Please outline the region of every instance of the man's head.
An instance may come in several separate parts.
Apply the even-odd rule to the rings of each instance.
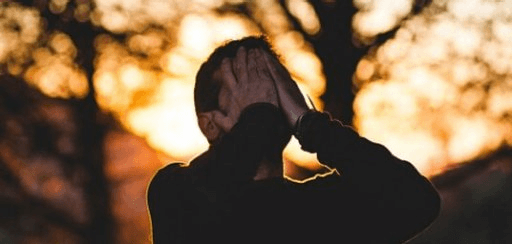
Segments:
[[[231,41],[222,46],[218,47],[201,66],[196,76],[196,82],[194,92],[194,98],[196,113],[198,114],[203,112],[207,112],[219,109],[218,97],[220,89],[222,85],[222,81],[212,79],[215,71],[219,69],[222,61],[226,58],[234,59],[237,54],[238,48],[243,47],[247,50],[258,48],[266,51],[277,57],[270,45],[267,41],[264,36],[256,37],[251,36],[238,40]]]
[[[260,102],[266,102],[278,106],[277,101],[277,93],[263,57],[263,53],[271,54],[275,59],[277,57],[264,37],[248,37],[243,39],[232,41],[216,49],[202,65],[197,73],[194,94],[195,107],[198,118],[198,122],[202,132],[207,138],[210,143],[214,142],[224,134],[230,131],[231,127],[236,123],[239,114],[244,108],[253,103]]]

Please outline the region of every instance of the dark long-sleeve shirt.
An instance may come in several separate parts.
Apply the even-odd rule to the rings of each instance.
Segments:
[[[305,150],[316,152],[320,162],[342,172],[300,184],[280,178],[257,181],[252,180],[254,169],[263,151],[275,134],[272,127],[278,110],[270,106],[254,106],[243,112],[237,124],[220,142],[192,161],[189,166],[182,164],[171,164],[158,171],[151,182],[148,191],[148,203],[152,224],[153,239],[155,244],[174,243],[401,243],[411,238],[424,229],[437,217],[440,207],[439,195],[428,180],[419,174],[411,164],[395,157],[383,146],[359,136],[356,132],[325,114],[311,113],[303,117],[299,141]]]

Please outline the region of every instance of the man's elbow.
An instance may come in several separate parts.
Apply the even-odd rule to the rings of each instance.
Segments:
[[[393,241],[396,243],[402,243],[408,241],[427,229],[435,220],[439,215],[441,208],[441,199],[438,193],[433,189],[432,191],[421,193],[422,197],[415,198],[415,201],[409,202],[410,206],[408,206],[406,211],[401,211],[401,216],[403,217],[396,228],[402,230],[402,235],[399,239],[399,241]]]
[[[421,193],[421,197],[416,198],[411,208],[409,208],[411,212],[405,215],[410,218],[404,222],[409,223],[413,226],[415,226],[415,235],[423,231],[433,223],[439,215],[441,210],[441,206],[442,202],[439,194],[432,186],[430,189]]]
[[[424,217],[423,217],[425,224],[425,228],[428,226],[439,216],[441,209],[442,202],[439,193],[432,187],[431,192],[430,190],[427,194],[428,196],[426,197],[425,206],[423,207],[424,211]]]

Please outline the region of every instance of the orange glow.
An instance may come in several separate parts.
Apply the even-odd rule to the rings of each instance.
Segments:
[[[187,50],[189,55],[199,58],[203,58],[207,56],[211,51],[214,48],[212,44],[213,44],[212,36],[214,35],[213,31],[210,27],[209,23],[211,19],[196,15],[188,15],[183,19],[181,24],[179,33],[178,33],[181,46],[186,50]]]
[[[175,158],[184,160],[189,159],[207,148],[207,141],[202,135],[197,125],[197,120],[193,104],[193,82],[184,82],[179,80],[167,79],[160,84],[159,90],[155,95],[155,104],[149,107],[130,111],[127,118],[127,124],[137,135],[145,137],[150,145],[155,148],[171,155]]]
[[[477,157],[483,153],[485,153],[500,146],[502,142],[502,129],[500,125],[489,120],[482,114],[476,114],[470,117],[455,118],[451,121],[449,121],[451,127],[450,136],[447,147],[450,161],[455,162],[461,162],[470,160]]]
[[[281,57],[281,60],[291,73],[294,80],[296,80],[304,95],[309,95],[312,99],[316,108],[323,110],[323,103],[320,97],[325,91],[325,78],[322,72],[322,66],[320,61],[313,52],[298,32],[294,31],[289,31],[275,37],[273,43]]]
[[[465,1],[435,1],[420,14],[404,21],[394,37],[379,47],[375,54],[361,60],[356,71],[356,84],[360,89],[356,96],[354,106],[356,127],[362,135],[384,144],[396,155],[412,162],[425,174],[433,175],[441,172],[450,165],[472,160],[495,150],[505,143],[511,145],[512,124],[508,116],[512,111],[512,91],[510,83],[512,75],[512,47],[509,41],[512,35],[511,2],[490,2],[477,0]],[[372,32],[355,23],[356,30],[370,37],[390,28],[383,28]],[[375,2],[360,1],[362,13],[369,9],[375,13]]]
[[[89,20],[90,10],[90,5],[86,3],[81,3],[83,4],[79,4],[75,9],[74,13],[74,17],[80,22],[84,22],[88,20]]]
[[[51,36],[48,47],[38,48],[33,53],[34,64],[29,67],[25,74],[25,80],[38,88],[45,94],[51,97],[67,98],[72,97],[85,97],[89,91],[87,80],[85,73],[73,63],[76,53],[76,49],[72,41],[66,34],[60,33],[56,33]]]
[[[98,36],[95,42],[98,55],[95,61],[95,71],[93,82],[97,92],[96,98],[101,108],[114,114],[129,131],[144,138],[151,147],[168,155],[175,160],[187,161],[207,149],[208,143],[198,128],[193,101],[193,89],[196,73],[200,66],[214,49],[227,41],[261,33],[256,24],[244,16],[233,14],[218,15],[211,11],[202,11],[220,5],[222,1],[217,3],[207,2],[193,6],[203,10],[199,11],[190,10],[183,12],[182,18],[172,20],[179,26],[170,27],[149,16],[133,25],[147,21],[163,25],[164,31],[151,30],[129,35],[126,46],[107,36]],[[267,11],[268,7],[259,2],[249,5],[260,14],[263,25],[272,28],[270,39],[275,45],[276,51],[281,54],[284,63],[298,82],[302,91],[311,97],[316,107],[321,109],[323,105],[319,98],[325,90],[325,79],[322,73],[321,63],[299,33],[292,30],[284,13],[276,2],[269,1],[271,12]],[[290,160],[304,167],[319,169],[315,156],[303,156],[298,143],[291,143],[284,155]],[[132,26],[133,22],[119,22],[103,19],[112,17],[102,16],[101,21],[107,29],[118,31],[139,30],[139,26]],[[132,19],[124,14],[130,9],[135,9],[137,14],[143,14],[145,10],[140,10],[135,2],[124,10],[124,4],[119,13],[104,13],[110,15],[123,14],[123,18]],[[99,1],[102,5],[96,12],[103,8],[110,8],[107,2]],[[270,25],[280,22],[281,29]],[[191,8],[192,5],[183,3],[183,8]],[[144,53],[146,57],[137,56],[133,53]]]
[[[132,64],[128,64],[121,67],[119,73],[120,71],[120,78],[122,85],[127,88],[125,89],[132,90],[137,90],[144,86],[145,75],[143,71],[141,70],[136,66]]]
[[[34,9],[23,7],[16,4],[10,4],[6,5],[3,5],[0,10],[2,14],[0,21],[0,63],[4,63],[8,61],[17,64],[23,64],[29,61],[31,50],[36,46],[42,32],[42,25],[41,18],[38,12]]]
[[[357,34],[364,38],[370,38],[391,29],[398,24],[398,22],[410,12],[412,8],[412,0],[381,0],[377,1],[361,0],[353,0],[354,5],[359,9],[359,12],[354,15],[353,20],[353,26]]]
[[[322,74],[322,69],[320,60],[311,52],[297,50],[297,51],[286,54],[283,55],[285,62],[289,68],[290,73],[291,73],[295,76],[297,81],[304,84],[307,88],[308,93],[316,97],[324,93],[325,89],[325,78]]]
[[[27,82],[38,89],[47,96],[54,97],[65,98],[76,97],[81,98],[87,95],[89,89],[86,76],[83,70],[77,66],[74,62],[77,50],[72,41],[67,34],[58,32],[50,33],[47,41],[41,41],[41,35],[43,31],[41,18],[37,10],[20,6],[16,4],[8,4],[1,7],[2,16],[0,19],[0,63],[7,65],[7,70],[11,75],[16,76],[22,75]],[[52,1],[56,4],[66,5],[67,1],[58,0],[60,1]]]
[[[317,161],[316,154],[311,153],[303,151],[298,141],[295,137],[292,137],[291,141],[286,147],[283,153],[284,157],[288,160],[304,168],[308,168],[312,170],[320,170],[323,166]],[[289,172],[284,172],[287,173]]]
[[[51,0],[49,6],[51,12],[57,14],[62,13],[66,8],[69,1],[70,0]]]
[[[368,60],[364,59],[362,59],[358,64],[356,68],[355,74],[357,79],[365,81],[370,79],[375,72],[375,67],[374,63]]]
[[[289,0],[285,2],[287,3],[287,7],[292,15],[294,15],[299,21],[301,25],[306,32],[311,35],[317,34],[320,30],[320,25],[319,20],[313,7],[310,3],[304,0]]]
[[[165,55],[161,64],[163,69],[174,75],[179,76],[188,76],[192,77],[195,71],[199,70],[198,69],[197,61],[192,60],[191,58],[182,53],[181,49],[177,49],[172,51]]]

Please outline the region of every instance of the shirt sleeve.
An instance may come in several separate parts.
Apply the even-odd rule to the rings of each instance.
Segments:
[[[184,217],[183,206],[180,187],[183,187],[178,178],[180,164],[172,164],[158,171],[151,181],[148,190],[147,200],[151,220],[152,238],[154,244],[175,243],[184,243],[184,233],[182,221]]]
[[[344,184],[348,185],[350,189],[342,193],[350,195],[344,197],[353,203],[353,209],[339,209],[335,211],[354,211],[358,213],[351,215],[359,217],[353,219],[355,227],[363,228],[375,238],[374,242],[383,243],[401,243],[413,237],[427,227],[438,215],[440,208],[440,198],[437,192],[430,182],[424,177],[409,163],[396,157],[386,147],[359,136],[352,128],[342,125],[338,120],[332,120],[327,113],[309,112],[303,117],[297,129],[299,134],[298,138],[304,150],[317,153],[319,161],[340,171]]]

